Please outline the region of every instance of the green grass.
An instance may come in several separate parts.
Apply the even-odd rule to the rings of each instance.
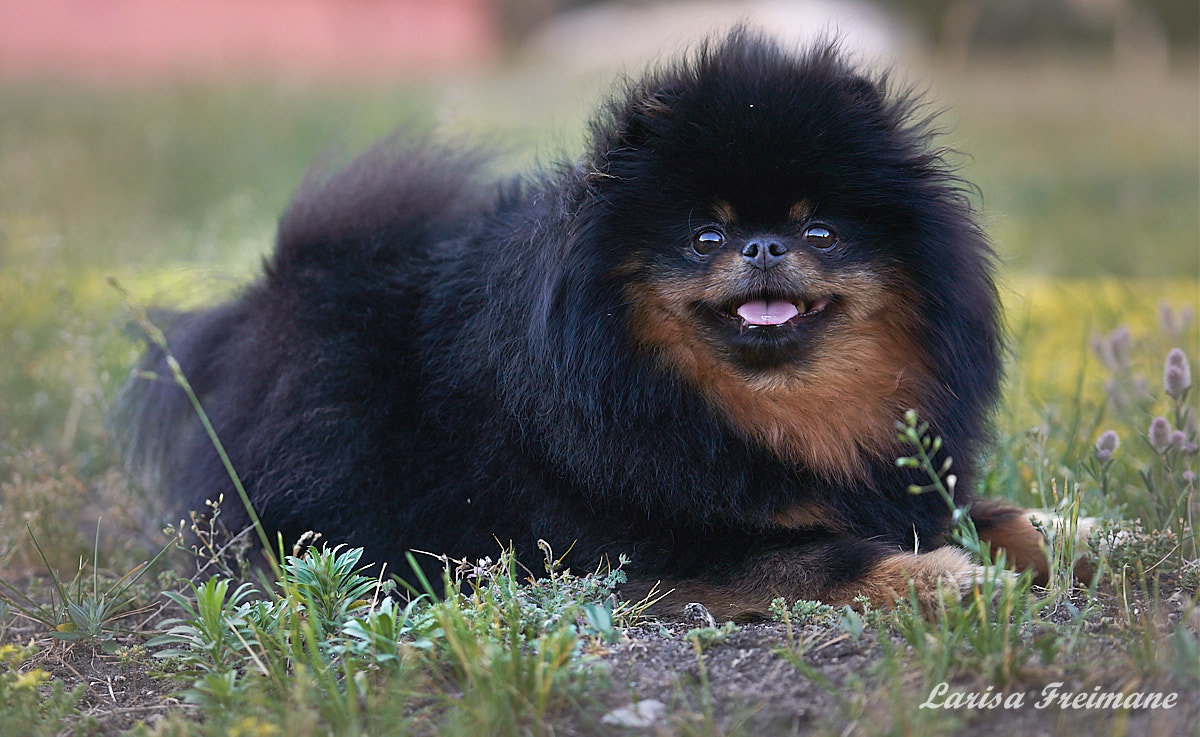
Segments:
[[[1200,95],[1194,63],[1167,78],[1123,76],[1110,69],[1106,58],[1050,59],[1035,56],[1026,62],[974,66],[965,70],[938,70],[937,98],[949,107],[947,143],[967,153],[963,173],[981,189],[988,230],[1009,270],[1058,277],[1196,277],[1200,272],[1200,174]]]
[[[430,728],[439,733],[515,735],[543,733],[550,718],[572,705],[594,674],[585,648],[603,635],[589,626],[582,609],[607,598],[620,573],[579,577],[552,568],[539,583],[522,584],[510,552],[503,552],[497,562],[460,569],[472,573],[468,580],[447,572],[448,597],[438,602],[430,592],[402,606],[385,596],[390,587],[357,571],[361,550],[311,549],[301,556],[286,558],[278,585],[259,587],[246,582],[232,589],[229,579],[215,576],[184,595],[171,594],[184,616],[163,623],[166,632],[147,644],[169,646],[154,655],[194,681],[181,693],[185,702],[204,707],[203,734],[219,734],[248,719],[270,724],[295,722],[295,714],[315,711],[312,718],[336,734],[419,733]]]
[[[517,75],[417,87],[328,89],[267,83],[144,89],[0,83],[0,498],[0,575],[31,598],[0,597],[0,722],[29,735],[98,730],[84,706],[104,695],[65,684],[71,669],[51,665],[102,641],[122,642],[121,663],[141,676],[158,669],[198,711],[173,708],[165,720],[135,729],[138,734],[548,734],[580,727],[570,714],[595,715],[607,657],[639,613],[609,601],[604,576],[575,577],[553,567],[539,583],[525,582],[504,558],[484,565],[484,583],[442,603],[380,604],[349,550],[314,552],[285,561],[278,581],[238,590],[232,567],[210,547],[190,557],[208,567],[190,584],[165,569],[111,598],[70,647],[2,601],[17,601],[54,626],[70,620],[69,601],[97,600],[162,547],[157,521],[121,471],[104,417],[139,350],[125,329],[132,315],[104,278],[112,273],[142,303],[203,304],[237,288],[269,249],[275,219],[312,159],[331,149],[350,154],[400,124],[515,143],[502,160],[510,168],[578,149],[583,111],[596,94],[567,81]],[[933,69],[939,101],[952,109],[946,143],[971,153],[963,174],[981,186],[983,214],[1000,256],[1012,351],[1004,401],[996,416],[996,444],[985,461],[987,492],[1026,505],[1121,519],[1092,542],[1103,572],[1095,591],[1071,589],[1065,575],[1032,595],[1028,583],[946,604],[936,620],[908,610],[860,613],[778,601],[787,634],[776,644],[783,667],[836,693],[836,706],[818,717],[835,734],[955,734],[971,715],[916,708],[935,683],[1027,689],[1061,677],[1108,685],[1163,682],[1197,688],[1195,636],[1184,626],[1200,580],[1195,529],[1185,524],[1197,510],[1195,454],[1152,446],[1148,428],[1157,415],[1195,442],[1199,389],[1176,401],[1162,391],[1163,360],[1177,346],[1200,372],[1198,323],[1174,332],[1160,318],[1160,303],[1200,308],[1200,87],[1194,67],[1167,79],[1115,79],[1105,67],[1060,60],[1046,65],[991,62],[959,70]],[[741,718],[725,719],[711,661],[741,635],[731,627],[687,631],[699,675],[678,696],[691,711],[663,726],[674,734],[754,733]],[[843,637],[871,656],[871,666],[847,679],[827,670],[822,648]],[[85,587],[58,588],[49,572],[83,570],[79,560],[91,561]],[[1113,458],[1100,463],[1093,445],[1106,429],[1121,437]],[[1128,361],[1111,360],[1112,331],[1128,327]],[[1061,573],[1076,556],[1061,535],[1051,551]],[[164,590],[177,591],[172,623],[156,610]],[[156,633],[171,652],[155,659],[144,645]],[[29,543],[26,522],[44,547],[44,557]],[[1169,598],[1182,591],[1184,613]]]

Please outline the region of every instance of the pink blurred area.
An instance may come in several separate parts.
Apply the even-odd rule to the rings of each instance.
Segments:
[[[379,75],[386,78],[480,65],[499,56],[500,41],[491,0],[0,0],[0,76],[140,79],[179,76],[212,76],[232,74],[300,74],[326,77]]]

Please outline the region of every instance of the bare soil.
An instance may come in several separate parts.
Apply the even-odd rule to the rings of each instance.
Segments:
[[[856,640],[838,627],[826,625],[795,627],[790,635],[785,625],[772,622],[746,623],[701,653],[685,635],[696,622],[652,621],[627,629],[621,641],[593,654],[609,675],[600,677],[580,710],[558,716],[561,734],[600,735],[732,734],[763,736],[886,733],[899,717],[892,710],[897,699],[887,689],[888,679],[872,669],[882,659],[878,642],[869,631]],[[1088,635],[1068,661],[1046,666],[1033,661],[1009,692],[1025,692],[1025,705],[1019,709],[957,709],[940,723],[955,733],[983,737],[1006,735],[1192,735],[1200,724],[1200,691],[1183,679],[1171,675],[1140,679],[1131,668],[1112,619],[1101,616],[1088,626]],[[150,723],[187,708],[174,694],[188,684],[163,674],[162,663],[143,645],[166,612],[129,618],[140,630],[122,633],[103,645],[60,642],[47,637],[39,624],[17,619],[4,634],[8,642],[37,642],[40,648],[32,663],[64,681],[68,688],[85,685],[78,712],[95,720],[95,735],[118,735],[140,723]],[[1179,698],[1174,708],[1123,712],[1034,707],[1045,684],[1061,680],[1063,691],[1124,690],[1175,692]],[[650,699],[663,705],[649,724],[630,726],[603,717]],[[801,674],[778,653],[800,640],[806,643],[804,659],[834,688],[828,690]],[[915,673],[901,679],[905,692],[898,701],[910,713],[927,698]],[[982,693],[989,684],[982,680],[950,683],[953,690]],[[1181,616],[1182,604],[1168,614],[1166,627]],[[1200,631],[1200,616],[1193,615],[1188,628]]]

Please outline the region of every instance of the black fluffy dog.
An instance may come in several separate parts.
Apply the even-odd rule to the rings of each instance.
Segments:
[[[720,616],[763,610],[774,596],[846,602],[861,594],[883,605],[907,593],[910,579],[924,597],[940,582],[967,587],[978,570],[961,551],[944,546],[951,513],[938,494],[913,495],[905,489],[928,478],[897,465],[896,420],[910,407],[930,422],[954,460],[957,502],[968,504],[973,456],[982,443],[1001,368],[997,300],[990,273],[990,253],[966,198],[909,99],[850,69],[830,46],[793,56],[751,32],[739,31],[618,92],[594,119],[592,149],[577,163],[514,182],[495,182],[479,157],[436,147],[377,146],[338,173],[305,182],[284,216],[264,277],[227,305],[178,316],[168,331],[169,344],[210,416],[267,529],[292,540],[309,529],[365,549],[365,557],[403,575],[410,548],[476,559],[510,542],[535,571],[540,537],[580,569],[625,552],[635,590],[661,578],[675,603],[699,600]],[[143,383],[132,391],[131,455],[157,468],[171,498],[188,510],[232,489],[229,479],[180,390],[169,382]],[[1040,566],[1039,535],[1018,510],[977,502],[971,511],[982,533],[1021,565]],[[224,519],[232,528],[247,522],[237,503],[226,503]],[[164,356],[153,351],[146,361],[164,374]]]

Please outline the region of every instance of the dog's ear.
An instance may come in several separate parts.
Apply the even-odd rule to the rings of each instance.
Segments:
[[[682,86],[675,80],[657,80],[631,88],[624,99],[610,108],[612,116],[608,130],[608,150],[642,148],[669,125],[676,115],[678,103],[683,94]]]
[[[674,106],[680,95],[674,85],[664,84],[645,89],[638,90],[632,95],[617,122],[617,145],[637,148],[645,145],[668,120],[674,117]]]
[[[592,124],[595,146],[592,153],[585,161],[586,178],[594,182],[615,176],[619,178],[622,174],[614,170],[644,159],[635,153],[650,145],[668,129],[677,114],[677,105],[683,93],[679,85],[670,80],[632,87],[626,95],[610,104],[608,117]]]

